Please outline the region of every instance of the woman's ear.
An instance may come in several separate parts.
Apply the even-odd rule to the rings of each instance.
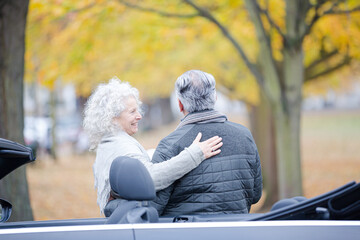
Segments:
[[[122,126],[121,126],[119,117],[114,117],[112,120],[112,125],[114,126],[118,126],[116,127],[122,128]]]

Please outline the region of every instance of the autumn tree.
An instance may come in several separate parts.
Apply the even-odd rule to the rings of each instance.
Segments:
[[[356,8],[356,2],[310,1],[203,1],[168,1],[164,0],[152,1],[105,1],[101,0],[85,1],[50,1],[32,0],[30,7],[26,58],[27,62],[26,80],[35,81],[51,90],[56,80],[69,81],[75,84],[78,94],[86,97],[99,82],[103,82],[115,75],[137,87],[140,91],[142,99],[147,101],[155,97],[169,97],[176,77],[187,70],[196,68],[211,72],[215,77],[221,90],[231,97],[245,101],[251,109],[257,143],[262,150],[262,159],[266,181],[267,195],[273,194],[272,202],[279,197],[276,194],[277,183],[274,173],[278,170],[281,189],[281,197],[301,194],[301,180],[299,139],[302,90],[303,83],[332,72],[349,63],[352,58],[359,58],[357,43],[358,21],[353,12]],[[338,34],[334,34],[328,26],[329,21]],[[275,168],[276,160],[279,167]]]
[[[234,12],[243,7],[242,3],[229,2],[225,3],[184,0],[182,2],[191,7],[195,12],[184,14],[178,12],[172,13],[167,10],[152,7],[143,2],[139,3],[119,0],[119,2],[129,7],[148,12],[154,12],[166,17],[173,17],[192,18],[196,16],[207,20],[216,26],[233,46],[234,50],[254,77],[261,91],[262,105],[271,119],[272,124],[268,125],[268,131],[273,131],[275,140],[274,149],[271,154],[276,157],[279,194],[280,198],[288,197],[302,194],[301,160],[300,151],[300,128],[303,82],[316,79],[320,76],[334,72],[342,67],[350,64],[351,59],[360,57],[356,48],[357,40],[349,36],[339,35],[332,33],[333,29],[327,26],[328,32],[321,24],[322,20],[336,16],[332,21],[332,27],[338,27],[341,32],[345,30],[348,35],[357,36],[358,28],[358,22],[355,15],[359,8],[356,1],[328,1],[324,0],[314,1],[293,0],[285,1],[263,1],[245,0],[245,6],[255,32],[253,39],[258,45],[258,50],[255,55],[250,55],[236,34],[237,30],[226,25],[235,25],[228,21],[229,16],[234,17]],[[221,15],[221,11],[226,12],[227,15]],[[314,29],[322,31],[317,33]],[[351,23],[351,27],[345,26]]]
[[[61,1],[63,2],[34,0],[30,3],[29,24],[27,28],[26,75],[26,82],[30,84],[36,83],[40,86],[44,86],[52,92],[56,82],[73,83],[79,96],[87,97],[98,84],[107,80],[116,75],[122,80],[128,81],[139,89],[143,98],[167,97],[173,86],[172,82],[163,82],[170,70],[166,71],[155,66],[170,60],[162,57],[163,53],[170,50],[166,43],[161,43],[159,37],[155,34],[164,31],[158,18],[152,15],[148,15],[147,22],[153,26],[143,29],[144,24],[135,13],[124,13],[125,8],[114,1],[95,0],[91,1]],[[154,88],[153,85],[162,85],[162,88]]]
[[[9,1],[1,1],[0,4],[0,113],[0,137],[21,143],[24,143],[23,132],[24,125],[23,110],[23,87],[24,65],[25,39],[25,30],[29,1],[23,0],[13,0]],[[26,175],[26,168],[22,167],[7,175],[4,179],[0,181],[0,196],[10,201],[14,206],[11,221],[28,220],[33,220],[32,210],[30,205]]]

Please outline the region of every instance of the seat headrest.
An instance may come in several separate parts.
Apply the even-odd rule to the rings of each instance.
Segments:
[[[307,200],[307,198],[302,196],[297,196],[295,197],[282,199],[273,204],[273,205],[270,211],[278,210],[278,209],[290,206],[291,205],[297,204],[298,203]]]
[[[116,158],[112,163],[110,169],[110,173],[109,177],[111,189],[114,192],[122,198],[128,200],[135,200],[139,201],[148,200],[152,200],[156,197],[156,193],[153,181],[148,171],[144,165],[138,160],[134,158],[123,156]]]

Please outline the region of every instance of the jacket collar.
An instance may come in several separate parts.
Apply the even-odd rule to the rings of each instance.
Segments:
[[[227,121],[227,117],[223,114],[215,110],[202,110],[204,111],[200,111],[187,114],[181,121],[179,125],[178,124],[177,129],[183,126],[188,124],[201,123],[219,122],[223,122]]]

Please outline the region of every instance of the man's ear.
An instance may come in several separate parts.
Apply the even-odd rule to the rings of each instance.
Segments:
[[[185,111],[184,110],[184,109],[183,105],[179,99],[178,98],[178,103],[180,111],[181,112]]]

